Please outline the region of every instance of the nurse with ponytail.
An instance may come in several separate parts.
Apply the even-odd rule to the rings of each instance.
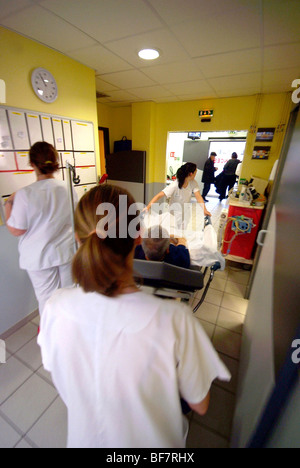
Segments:
[[[230,374],[220,359],[199,321],[185,304],[171,300],[161,299],[141,291],[134,280],[133,259],[137,241],[138,229],[133,233],[131,227],[136,218],[131,209],[135,202],[132,196],[121,188],[109,185],[100,185],[87,192],[80,200],[75,213],[75,227],[79,248],[73,260],[73,278],[78,287],[57,290],[46,304],[42,319],[38,342],[41,348],[44,368],[51,373],[53,381],[68,410],[68,448],[184,448],[188,426],[187,420],[182,413],[180,397],[184,398],[195,412],[203,416],[208,409],[210,388],[214,379],[229,380]],[[108,206],[115,216],[106,216]]]
[[[55,174],[59,167],[59,157],[55,148],[47,142],[37,142],[31,148],[29,154],[29,164],[34,169],[37,181],[19,190],[8,198],[5,205],[6,223],[8,229],[11,234],[19,239],[20,268],[26,270],[32,283],[39,306],[39,311],[42,315],[45,303],[56,289],[72,285],[71,261],[74,253],[71,214],[67,184],[55,179]],[[78,198],[74,192],[74,201]]]
[[[188,210],[188,204],[190,204],[193,193],[197,201],[202,207],[205,216],[211,216],[211,213],[206,209],[204,201],[200,193],[200,189],[195,179],[197,172],[197,168],[196,164],[188,162],[179,168],[176,175],[177,179],[154,197],[147,206],[147,212],[151,207],[151,206],[164,197],[168,197],[170,207],[176,219],[178,228],[186,228],[189,220],[189,216],[187,216]]]

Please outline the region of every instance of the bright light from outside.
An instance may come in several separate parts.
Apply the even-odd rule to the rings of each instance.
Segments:
[[[157,50],[153,49],[143,49],[138,53],[139,57],[145,60],[153,60],[158,58],[160,54],[159,53]]]

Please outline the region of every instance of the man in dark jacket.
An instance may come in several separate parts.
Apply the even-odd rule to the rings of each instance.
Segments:
[[[221,200],[225,198],[226,196],[226,190],[230,191],[233,187],[236,181],[236,170],[238,165],[241,161],[238,158],[237,152],[233,152],[231,158],[224,166],[223,171],[223,175],[221,183],[220,192],[219,190],[220,195],[219,199]]]
[[[217,155],[215,152],[211,152],[210,156],[205,163],[202,177],[202,181],[204,184],[202,196],[205,202],[209,201],[206,198],[206,197],[210,189],[211,184],[214,183],[215,177],[215,171],[217,170],[214,166],[214,162]]]

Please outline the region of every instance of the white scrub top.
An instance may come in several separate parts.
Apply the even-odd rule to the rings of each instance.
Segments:
[[[170,205],[173,203],[178,203],[182,204],[186,203],[190,203],[191,199],[193,193],[200,191],[198,184],[195,180],[193,180],[189,182],[187,187],[179,189],[178,182],[177,180],[173,182],[163,190],[167,198],[170,198]]]
[[[85,293],[81,288],[57,290],[46,305],[41,322],[41,331],[38,338],[45,369],[51,373],[53,381],[68,410],[68,448],[99,447],[103,448],[184,447],[187,425],[181,410],[179,394],[189,403],[198,403],[205,398],[214,379],[230,380],[230,374],[219,358],[205,332],[188,307],[170,300],[165,300],[140,292],[109,298],[96,293]]]
[[[170,199],[169,204],[171,213],[175,216],[176,224],[178,228],[187,228],[191,215],[191,209],[190,205],[192,194],[196,192],[200,191],[198,184],[195,180],[189,181],[188,186],[184,188],[179,189],[178,180],[176,180],[164,189],[163,191],[168,199]]]
[[[16,192],[11,216],[8,221],[8,225],[14,228],[28,231],[19,239],[20,268],[30,271],[37,271],[65,264],[71,261],[74,254],[73,245],[72,226],[67,184],[61,181],[54,179],[45,179],[34,183]],[[77,201],[77,197],[74,193],[75,201]]]

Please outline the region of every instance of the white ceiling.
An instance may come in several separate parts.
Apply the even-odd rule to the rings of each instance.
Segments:
[[[50,47],[94,69],[96,74],[97,91],[108,96],[97,100],[116,106],[141,101],[167,102],[248,95],[260,93],[272,93],[292,91],[291,85],[293,80],[300,77],[300,0],[0,0],[0,25]],[[142,61],[137,54],[140,48],[158,48],[162,54],[155,62]]]

